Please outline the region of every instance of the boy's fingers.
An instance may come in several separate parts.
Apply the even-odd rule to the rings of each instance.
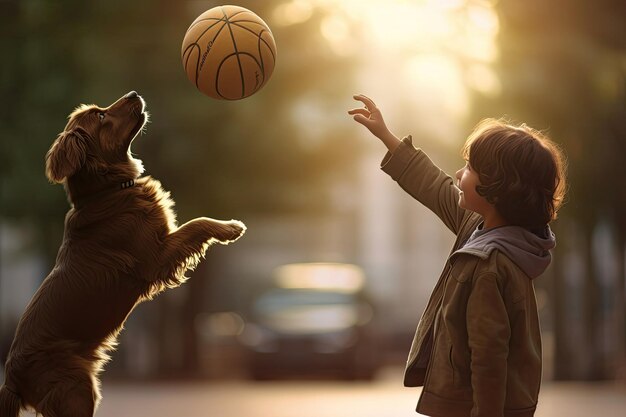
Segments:
[[[353,109],[348,111],[348,114],[352,115],[359,114],[365,116],[365,117],[369,117],[370,113],[368,110],[361,108],[357,108],[359,109]]]
[[[361,94],[357,94],[359,95],[354,95],[353,98],[358,101],[360,101],[364,103],[364,105],[368,106],[368,102],[372,103],[371,102],[371,100],[370,100],[365,96]]]
[[[370,121],[369,119],[361,114],[358,114],[354,116],[354,120],[359,123],[367,127]]]
[[[353,96],[355,100],[357,100],[363,102],[368,110],[372,111],[372,110],[376,109],[376,106],[372,100],[366,96],[362,94],[357,95]]]
[[[355,115],[353,118],[355,121],[361,124],[364,124],[364,121],[367,119],[362,115]]]

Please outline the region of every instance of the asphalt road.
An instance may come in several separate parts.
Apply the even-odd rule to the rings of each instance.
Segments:
[[[307,381],[294,379],[269,382],[254,382],[243,380],[220,382],[167,384],[163,383],[134,384],[120,383],[103,383],[103,401],[95,417],[205,417],[209,416],[224,417],[386,417],[418,417],[414,410],[420,390],[402,387],[400,369],[393,368],[384,370],[376,380],[370,383],[326,380]],[[568,383],[544,383],[540,396],[540,404],[535,417],[626,417],[626,386],[606,383],[600,384]]]

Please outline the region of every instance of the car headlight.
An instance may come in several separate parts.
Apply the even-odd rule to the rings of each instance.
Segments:
[[[356,344],[358,338],[356,332],[352,329],[344,331],[325,334],[320,336],[316,345],[316,350],[321,353],[332,353],[350,348]]]
[[[256,351],[267,353],[277,351],[278,345],[272,333],[268,330],[254,324],[247,324],[239,338],[240,342],[244,345]]]

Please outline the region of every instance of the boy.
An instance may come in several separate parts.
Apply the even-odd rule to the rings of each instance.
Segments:
[[[406,366],[404,382],[406,386],[424,386],[416,409],[419,413],[435,417],[532,417],[536,408],[541,378],[541,336],[532,280],[540,275],[551,262],[550,250],[555,246],[555,238],[547,223],[554,219],[563,200],[565,189],[564,160],[558,148],[540,133],[524,125],[515,127],[493,119],[481,122],[467,140],[461,152],[467,164],[456,173],[456,182],[431,162],[424,152],[414,147],[410,136],[400,140],[387,129],[380,111],[370,99],[361,95],[353,97],[364,104],[365,108],[349,110],[354,120],[368,128],[389,150],[381,166],[403,189],[434,212],[457,237],[456,241],[419,323]]]

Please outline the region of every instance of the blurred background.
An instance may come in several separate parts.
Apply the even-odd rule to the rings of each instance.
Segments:
[[[584,406],[604,406],[604,416],[626,413],[626,189],[624,185],[626,142],[626,3],[622,0],[241,0],[234,3],[257,12],[272,29],[278,49],[275,72],[266,86],[250,98],[232,102],[211,100],[198,92],[185,76],[179,53],[186,27],[202,12],[221,3],[213,1],[92,1],[0,0],[0,140],[0,358],[3,363],[23,308],[53,265],[62,235],[64,214],[69,208],[63,188],[46,182],[43,157],[72,110],[81,103],[109,104],[132,89],[143,95],[152,118],[146,133],[133,143],[133,152],[174,197],[180,224],[196,216],[243,220],[249,228],[245,237],[229,247],[213,247],[186,284],[136,308],[104,373],[104,403],[98,415],[110,416],[137,410],[138,415],[171,415],[184,402],[189,407],[183,415],[200,415],[210,409],[223,416],[254,412],[270,416],[302,415],[302,401],[319,401],[319,394],[340,408],[313,408],[317,415],[412,415],[418,391],[401,388],[401,373],[417,323],[454,239],[447,229],[378,169],[386,148],[345,113],[357,105],[351,95],[361,92],[375,99],[395,135],[409,135],[449,174],[464,164],[458,151],[474,125],[483,117],[502,117],[546,131],[568,155],[570,189],[566,203],[553,227],[559,239],[551,268],[536,284],[544,344],[544,388],[538,415],[580,415]],[[294,404],[268,402],[268,396],[291,391]],[[371,398],[384,399],[378,409]]]

